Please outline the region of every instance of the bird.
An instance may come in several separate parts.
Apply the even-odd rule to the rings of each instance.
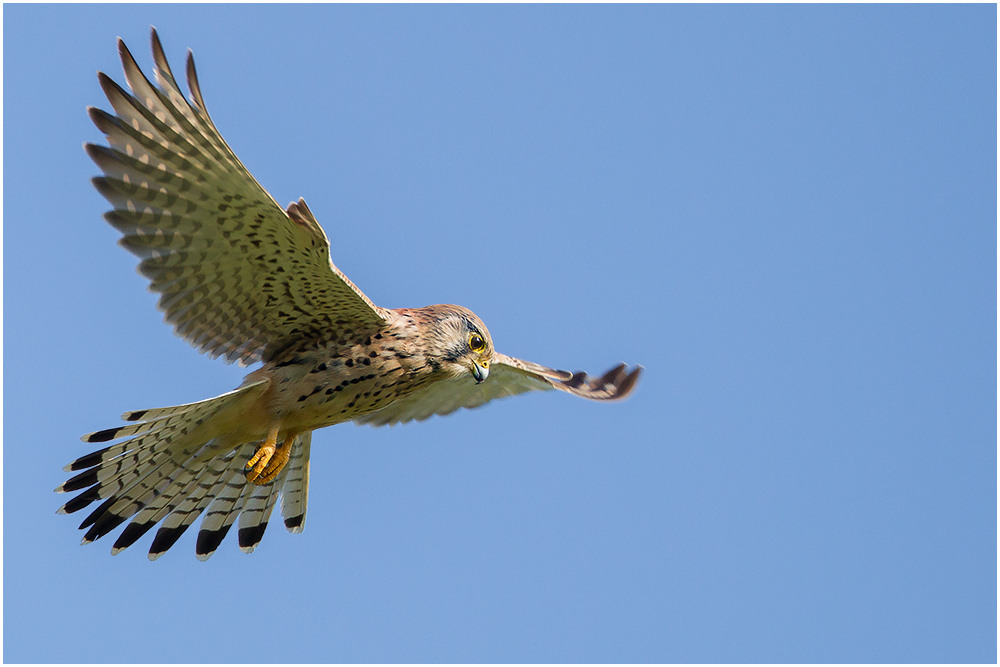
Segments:
[[[89,106],[88,114],[109,145],[85,143],[85,151],[103,173],[91,181],[112,206],[104,219],[122,234],[119,244],[139,258],[139,267],[173,331],[203,353],[245,366],[260,363],[235,390],[199,402],[123,413],[126,424],[82,435],[83,442],[109,444],[68,464],[63,470],[76,473],[54,491],[80,492],[56,511],[67,515],[101,501],[80,525],[87,545],[129,521],[112,546],[115,555],[158,525],[147,556],[157,560],[203,514],[194,549],[199,560],[208,560],[238,520],[238,547],[249,554],[259,545],[273,510],[278,504],[286,529],[296,534],[305,528],[312,431],[344,422],[381,426],[421,420],[529,391],[554,389],[599,402],[623,399],[633,390],[643,367],[618,364],[599,377],[545,367],[497,352],[485,323],[469,309],[449,304],[393,309],[378,307],[333,264],[328,237],[302,198],[282,208],[240,162],[209,118],[190,49],[187,54],[186,75],[190,98],[184,97],[168,63],[155,27],[150,31],[156,86],[148,80],[121,38],[117,45],[129,91],[100,71],[97,77],[114,113]]]

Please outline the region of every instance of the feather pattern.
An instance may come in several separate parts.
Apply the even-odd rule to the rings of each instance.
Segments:
[[[258,486],[254,486],[239,517],[238,540],[240,549],[246,553],[252,553],[262,538],[277,496],[288,470],[287,465],[279,474],[278,478],[271,484]]]
[[[190,53],[187,72],[193,103],[184,98],[166,60],[155,30],[152,40],[157,88],[144,75],[122,41],[118,48],[131,94],[102,73],[98,78],[116,115],[91,108],[91,119],[107,137],[110,146],[87,145],[87,152],[105,174],[93,180],[98,190],[114,207],[106,219],[122,233],[121,245],[141,259],[140,269],[160,296],[159,305],[178,334],[209,355],[249,364],[314,341],[318,332],[333,337],[376,327],[386,319],[386,311],[377,307],[331,263],[328,239],[302,199],[283,210],[248,172],[217,131],[206,110]]]
[[[214,499],[210,502],[200,528],[196,544],[196,556],[201,560],[207,560],[216,550],[241,512],[249,494],[245,494],[246,482],[242,465],[253,453],[254,449],[252,445],[247,445],[238,451],[235,459],[240,465],[230,467],[226,473],[218,479],[220,486],[213,490]]]
[[[121,235],[119,243],[139,259],[139,270],[159,296],[158,305],[177,334],[204,353],[244,364],[263,362],[238,389],[205,401],[124,413],[126,424],[83,435],[84,442],[109,444],[68,464],[65,471],[74,473],[56,492],[81,492],[57,510],[65,515],[98,503],[80,525],[88,544],[128,521],[111,550],[118,554],[156,526],[148,558],[158,559],[202,516],[195,547],[198,559],[208,559],[238,521],[238,545],[246,553],[256,549],[278,502],[287,531],[302,532],[307,510],[312,430],[351,420],[378,426],[425,419],[528,391],[555,389],[588,399],[606,401],[624,398],[634,387],[642,368],[619,365],[597,378],[550,368],[497,353],[484,323],[465,307],[445,304],[389,310],[377,307],[331,262],[329,239],[303,198],[282,209],[240,162],[209,118],[190,51],[185,65],[190,101],[182,94],[154,29],[152,39],[155,84],[147,78],[120,39],[119,51],[129,91],[101,72],[97,77],[114,113],[91,108],[88,114],[109,145],[86,144],[86,152],[103,173],[92,182],[113,207],[104,217]]]
[[[355,423],[377,426],[398,424],[413,420],[422,421],[434,415],[447,415],[461,408],[475,408],[495,399],[535,390],[557,389],[586,398],[597,400],[617,400],[625,397],[632,389],[642,369],[640,365],[631,370],[624,364],[619,364],[599,378],[594,379],[582,372],[574,373],[553,369],[494,352],[489,379],[478,384],[471,376],[466,375],[429,384],[379,410],[354,418]]]
[[[175,509],[184,498],[190,497],[200,480],[211,479],[218,473],[219,464],[225,465],[226,461],[225,457],[218,457],[207,466],[200,468],[177,468],[171,476],[171,485],[134,516],[113,545],[112,554],[116,554],[128,547]]]
[[[71,463],[68,470],[86,469],[55,489],[60,492],[86,489],[61,507],[59,513],[73,513],[97,500],[106,500],[81,523],[81,528],[88,528],[83,543],[92,542],[131,518],[112,548],[113,555],[132,545],[155,525],[160,525],[149,551],[150,560],[160,557],[207,508],[197,546],[198,558],[208,559],[238,516],[241,523],[240,547],[251,551],[261,539],[269,516],[281,495],[289,514],[301,526],[306,512],[310,433],[296,437],[288,464],[273,483],[259,486],[247,483],[243,468],[259,442],[248,442],[235,447],[212,435],[211,423],[229,423],[245,404],[259,396],[267,387],[264,379],[207,401],[168,408],[127,412],[124,416],[148,420],[83,436],[85,441],[97,442],[133,436]]]
[[[287,475],[282,490],[281,514],[287,530],[293,533],[301,533],[304,527],[308,495],[310,453],[312,432],[308,432],[299,436],[296,441],[289,461],[286,467]]]

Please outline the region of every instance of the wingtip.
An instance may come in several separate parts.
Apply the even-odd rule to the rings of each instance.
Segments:
[[[117,46],[119,57],[122,62],[124,69],[129,61],[134,62],[134,58],[122,37],[117,37]],[[100,76],[104,72],[99,72]]]
[[[619,382],[616,399],[624,399],[633,391],[644,367],[640,365],[638,365]],[[622,367],[626,367],[624,363]]]
[[[201,91],[194,60],[193,50],[189,48],[187,52],[185,71],[189,90],[195,103],[203,112],[207,113],[207,111]]]
[[[100,123],[105,120],[108,114],[98,107],[94,106],[88,106],[86,109],[87,113],[93,123],[94,122],[100,129]]]
[[[158,48],[162,53],[162,43],[159,36],[158,32],[155,26],[151,25],[150,28],[150,39],[153,46],[154,50]]]
[[[97,74],[99,83],[107,96],[109,89],[119,88],[111,77],[102,71],[98,71]]]
[[[171,82],[174,78],[168,63],[163,46],[155,27],[151,27],[151,46],[154,62],[159,73],[164,76]]]

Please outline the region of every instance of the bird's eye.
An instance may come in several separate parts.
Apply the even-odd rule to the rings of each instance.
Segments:
[[[480,353],[484,350],[486,345],[485,341],[481,335],[477,333],[472,333],[469,338],[469,346],[472,351],[476,353]]]

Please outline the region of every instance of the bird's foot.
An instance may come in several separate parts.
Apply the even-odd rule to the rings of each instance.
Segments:
[[[248,481],[257,485],[264,485],[273,481],[289,460],[294,436],[288,436],[281,445],[276,446],[277,436],[277,428],[270,432],[265,440],[246,464],[246,476]]]

